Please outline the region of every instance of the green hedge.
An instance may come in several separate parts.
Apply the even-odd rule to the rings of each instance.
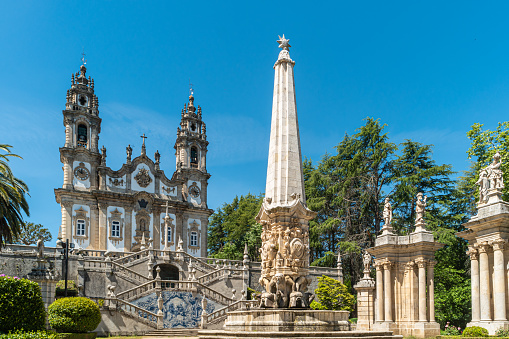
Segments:
[[[101,320],[101,315],[99,307],[90,299],[82,297],[69,297],[56,300],[55,302],[50,305],[48,319],[50,324],[57,332],[74,333],[85,333],[95,330]]]
[[[17,330],[34,331],[43,330],[45,327],[45,320],[46,314],[40,288],[38,284],[27,279],[21,279],[17,277],[9,277],[4,275],[0,275],[0,333],[6,333]]]
[[[55,332],[49,331],[31,331],[27,332],[21,331],[17,331],[15,332],[11,332],[7,334],[1,335],[0,334],[0,339],[60,339],[60,337]]]
[[[59,335],[59,339],[95,339],[96,337],[96,333],[92,333],[60,333]]]
[[[78,289],[76,284],[74,280],[68,280],[67,296],[70,297],[79,295],[78,294]],[[59,297],[65,296],[65,280],[61,280],[56,284],[55,294]]]

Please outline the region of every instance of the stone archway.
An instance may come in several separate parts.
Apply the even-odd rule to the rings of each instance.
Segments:
[[[153,276],[156,277],[157,275],[157,270],[156,272],[157,267],[160,267],[160,273],[159,273],[162,280],[179,280],[179,269],[177,266],[169,264],[160,264],[153,267]]]

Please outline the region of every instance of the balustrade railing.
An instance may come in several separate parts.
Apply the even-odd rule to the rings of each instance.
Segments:
[[[118,310],[120,310],[133,316],[140,320],[144,320],[145,323],[152,327],[157,328],[158,318],[157,314],[146,310],[128,302],[123,300],[117,299],[111,299],[110,302],[115,302]]]
[[[228,312],[240,310],[248,310],[254,308],[258,305],[258,301],[254,300],[240,300],[206,315],[206,323],[209,324],[217,322],[222,320],[226,317]]]
[[[126,276],[131,279],[140,283],[144,283],[150,280],[149,278],[142,275],[137,272],[126,267],[120,264],[114,263],[116,262],[111,262],[112,265],[115,269],[115,271]]]

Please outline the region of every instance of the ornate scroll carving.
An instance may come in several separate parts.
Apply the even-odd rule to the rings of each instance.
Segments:
[[[144,188],[148,186],[152,181],[152,178],[150,177],[148,169],[142,168],[141,167],[139,171],[134,178],[137,182],[139,186]]]

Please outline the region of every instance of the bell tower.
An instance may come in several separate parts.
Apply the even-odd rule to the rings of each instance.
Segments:
[[[99,152],[98,144],[101,122],[101,118],[99,118],[98,99],[94,92],[94,81],[90,76],[86,77],[86,60],[82,58],[83,63],[80,67],[80,71],[71,75],[71,88],[67,90],[65,111],[63,110],[63,120],[65,128],[65,142],[64,147],[60,148],[61,162],[63,163],[64,177],[63,189],[82,188],[89,189],[97,186],[95,170],[101,161],[101,155]]]
[[[177,139],[174,147],[176,151],[176,167],[178,172],[181,169],[196,169],[206,174],[206,157],[208,141],[206,139],[206,126],[202,119],[202,111],[200,105],[196,108],[194,105],[194,97],[191,91],[189,98],[189,103],[185,105],[181,113],[181,123],[177,130]]]

